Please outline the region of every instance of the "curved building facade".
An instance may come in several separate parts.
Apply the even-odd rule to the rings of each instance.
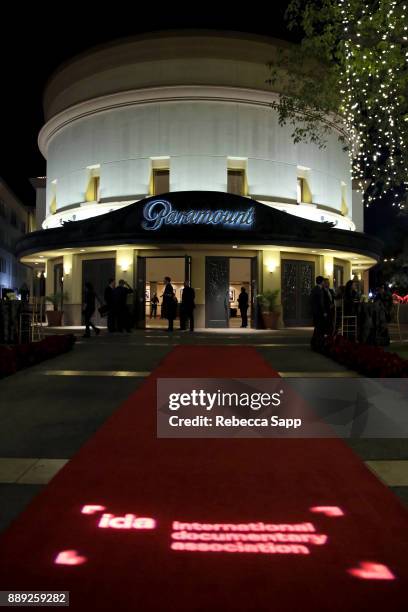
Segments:
[[[70,297],[67,306],[67,322],[77,321],[82,284],[87,273],[82,262],[97,254],[97,258],[114,260],[114,271],[119,275],[121,252],[130,263],[126,271],[131,282],[136,282],[139,251],[147,258],[152,251],[191,259],[191,281],[196,288],[202,326],[210,321],[206,313],[206,258],[213,256],[229,257],[234,246],[234,259],[257,257],[257,290],[270,287],[280,289],[284,324],[302,323],[308,318],[299,312],[285,317],[286,284],[290,287],[296,277],[296,291],[300,291],[299,278],[306,273],[294,263],[290,272],[283,260],[303,262],[308,276],[322,273],[335,279],[338,284],[347,280],[354,271],[361,276],[376,260],[379,247],[364,250],[358,247],[363,217],[362,201],[352,191],[348,158],[334,126],[324,150],[309,144],[293,144],[290,126],[279,126],[277,112],[270,106],[280,92],[269,89],[267,64],[273,59],[283,42],[245,34],[201,31],[185,31],[148,34],[92,50],[61,67],[50,79],[44,95],[46,122],[39,135],[39,146],[47,161],[46,205],[41,231],[32,237],[32,248],[21,249],[21,258],[32,262],[37,257],[47,262],[47,282],[54,278],[53,264],[76,270],[75,276],[64,274],[64,284]],[[199,257],[196,244],[189,245],[190,227],[184,226],[184,246],[180,249],[180,234],[173,244],[174,235],[148,231],[148,243],[139,237],[139,243],[124,237],[107,252],[97,235],[79,250],[65,242],[61,231],[59,250],[48,241],[49,232],[74,224],[80,233],[81,223],[99,216],[119,213],[123,207],[144,208],[148,200],[159,196],[171,205],[176,199],[182,210],[189,210],[188,193],[201,210],[214,210],[217,194],[224,194],[222,211],[237,204],[235,197],[241,198],[239,206],[264,207],[268,214],[285,213],[288,226],[293,228],[293,241],[287,233],[285,241],[259,242],[251,235],[252,244],[244,246],[245,240],[239,232],[231,242],[231,234],[212,248],[211,232],[202,233]],[[297,229],[305,220],[322,225],[321,230],[344,232],[343,248],[315,243],[301,247],[296,240]],[[254,275],[238,267],[233,280],[255,285]]]

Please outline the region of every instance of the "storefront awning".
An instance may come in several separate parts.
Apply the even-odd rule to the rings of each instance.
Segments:
[[[183,191],[149,197],[109,213],[84,220],[67,222],[61,227],[38,231],[28,234],[17,243],[16,249],[18,257],[49,250],[98,246],[112,246],[120,244],[183,244],[187,243],[210,244],[238,243],[242,245],[271,245],[307,248],[330,249],[358,253],[378,260],[382,251],[382,243],[377,239],[366,234],[337,229],[330,224],[311,221],[281,211],[249,198],[221,192],[195,191]]]

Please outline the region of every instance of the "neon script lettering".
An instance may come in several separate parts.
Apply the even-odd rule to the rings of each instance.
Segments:
[[[213,211],[208,209],[200,210],[177,211],[172,207],[171,203],[166,200],[154,200],[147,203],[144,207],[143,212],[144,220],[142,223],[142,227],[147,230],[157,231],[164,225],[176,226],[189,225],[220,225],[226,228],[237,229],[247,229],[253,226],[255,222],[255,208],[251,207],[246,210],[217,210]]]

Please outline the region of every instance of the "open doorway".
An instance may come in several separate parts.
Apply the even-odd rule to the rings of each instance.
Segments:
[[[206,328],[241,328],[245,323],[241,317],[239,306],[239,296],[243,287],[248,297],[247,322],[247,328],[256,328],[254,305],[257,292],[257,257],[242,257],[206,256],[205,312]]]
[[[251,287],[251,260],[248,258],[230,258],[229,263],[229,328],[239,328],[244,326],[245,321],[243,321],[239,307],[239,296],[243,288],[248,297],[243,299],[248,299],[247,323],[246,327],[251,327],[251,304],[252,300]]]
[[[169,276],[179,304],[180,304],[183,285],[186,278],[186,257],[162,257],[146,257],[146,264],[145,304],[145,316],[146,328],[154,329],[161,328],[167,329],[168,321],[162,318],[162,308],[164,288],[164,277]]]

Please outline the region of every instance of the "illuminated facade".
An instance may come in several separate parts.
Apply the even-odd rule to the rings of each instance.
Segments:
[[[32,277],[30,268],[19,263],[16,258],[14,252],[14,247],[17,240],[33,229],[33,218],[31,213],[28,209],[11,190],[5,182],[0,179],[0,298],[3,290],[9,289],[18,293],[24,283],[31,289]]]
[[[84,279],[96,280],[90,261],[104,260],[102,274],[126,278],[142,292],[148,301],[151,293],[160,288],[156,270],[148,279],[149,258],[183,258],[183,273],[176,273],[180,286],[187,274],[197,291],[198,325],[209,327],[227,326],[231,311],[227,308],[226,319],[208,311],[209,267],[218,263],[227,277],[229,307],[236,304],[235,293],[242,284],[254,295],[264,289],[280,289],[283,325],[306,324],[308,317],[305,297],[314,276],[321,273],[342,285],[355,272],[361,276],[377,259],[379,247],[359,245],[359,232],[363,232],[363,210],[361,198],[352,191],[348,157],[335,129],[330,133],[326,150],[311,145],[293,144],[290,127],[279,126],[276,112],[270,106],[279,93],[269,90],[267,64],[276,54],[276,47],[285,43],[262,37],[232,33],[186,31],[149,34],[98,48],[76,58],[58,70],[49,81],[44,98],[46,122],[39,135],[39,147],[48,161],[45,204],[41,221],[44,231],[19,248],[22,259],[31,263],[44,259],[47,267],[47,292],[53,292],[57,276],[64,276],[64,288],[68,293],[66,323],[79,323]],[[279,214],[285,213],[286,225],[293,230],[293,240],[288,232],[271,242],[267,236],[261,243],[254,232],[248,241],[245,233],[219,235],[214,245],[212,232],[203,230],[194,242],[187,222],[177,240],[168,231],[167,222],[135,241],[136,231],[118,236],[113,219],[110,230],[120,243],[94,232],[87,241],[66,239],[61,231],[58,249],[47,236],[74,223],[79,235],[89,220],[119,214],[127,206],[145,207],[149,198],[161,196],[172,220],[180,194],[184,194],[179,212],[215,211],[216,194],[221,194],[222,211],[250,208],[252,202],[270,212],[279,226],[286,226]],[[341,241],[298,240],[304,219],[344,233]],[[219,258],[248,260],[228,268]],[[190,193],[197,207],[187,207]]]

